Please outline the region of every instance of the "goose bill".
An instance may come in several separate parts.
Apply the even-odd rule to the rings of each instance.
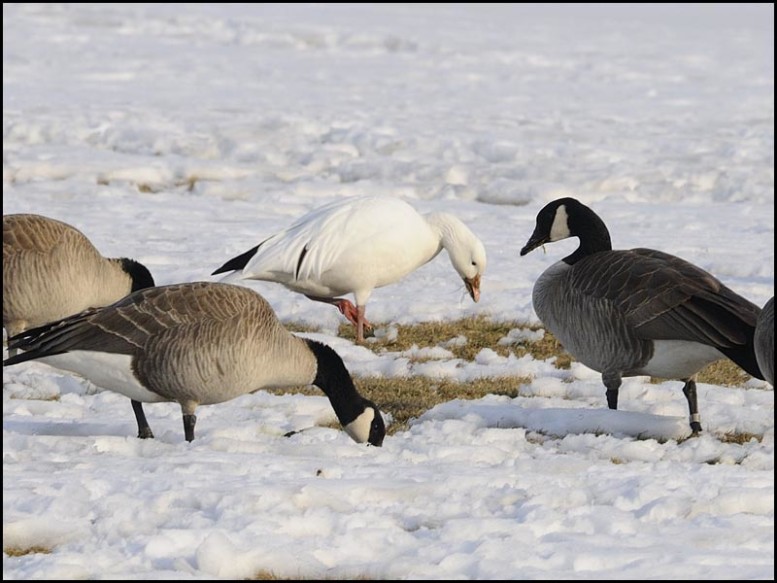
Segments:
[[[480,295],[480,276],[479,274],[472,278],[464,278],[464,281],[466,288],[474,302],[478,302]]]
[[[523,256],[546,243],[550,242],[547,237],[540,236],[535,233],[531,236],[529,240],[520,252],[520,256]]]

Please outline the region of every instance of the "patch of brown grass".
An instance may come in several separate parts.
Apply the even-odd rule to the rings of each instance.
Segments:
[[[755,440],[760,443],[763,439],[763,435],[754,434],[746,432],[740,433],[727,433],[720,437],[720,441],[724,443],[729,443],[741,445],[748,443],[752,440]]]
[[[546,331],[542,340],[535,342],[524,341],[508,345],[500,345],[499,341],[513,329],[524,328],[535,331],[541,328],[514,321],[498,322],[493,321],[484,316],[474,316],[454,321],[440,322],[426,322],[409,325],[397,325],[397,339],[389,341],[367,342],[365,346],[377,353],[406,351],[415,346],[422,348],[443,345],[458,358],[472,362],[476,356],[483,348],[490,348],[503,357],[511,353],[519,357],[529,353],[538,359],[543,360],[556,356],[558,368],[568,368],[571,359],[552,334]],[[350,323],[342,323],[338,332],[340,337],[356,340],[354,328]],[[448,345],[447,342],[463,335],[466,339],[465,343]],[[383,327],[387,324],[376,324],[375,327]]]
[[[324,393],[319,389],[313,386],[298,386],[300,387],[282,388],[268,388],[263,390],[277,395],[290,394],[300,394],[312,396],[324,396]]]
[[[697,382],[726,386],[736,387],[741,386],[747,382],[752,377],[731,361],[727,360],[720,360],[705,367],[699,374],[697,378]]]
[[[283,322],[284,327],[288,330],[293,333],[314,333],[320,331],[316,328],[296,322]]]
[[[51,549],[43,546],[34,545],[29,547],[10,547],[4,548],[4,554],[5,554],[11,557],[18,557],[33,554],[49,554],[53,551]]]
[[[15,399],[24,400],[47,401],[51,402],[60,401],[61,395],[57,394],[39,397],[35,396],[26,396],[22,397],[17,394],[11,394],[8,398],[12,400]]]

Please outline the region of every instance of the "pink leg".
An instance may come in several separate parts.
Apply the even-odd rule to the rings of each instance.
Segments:
[[[358,306],[357,311],[357,343],[364,343],[364,331],[372,328],[371,324],[366,320],[365,313],[366,309],[365,306]]]
[[[338,309],[356,328],[356,342],[361,344],[364,340],[364,329],[369,330],[373,326],[365,319],[365,306],[356,307],[351,301],[341,298],[330,298],[306,295],[309,299],[335,305]]]

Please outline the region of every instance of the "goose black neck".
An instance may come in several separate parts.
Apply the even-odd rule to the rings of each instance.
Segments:
[[[317,371],[313,384],[323,391],[327,396],[341,424],[345,426],[358,417],[364,410],[363,399],[356,389],[352,379],[341,357],[330,347],[314,340],[306,339],[305,341],[315,356],[317,363]]]
[[[609,232],[604,222],[593,210],[575,200],[575,204],[569,205],[567,209],[568,215],[568,225],[571,235],[578,237],[580,244],[576,251],[563,260],[571,265],[592,254],[613,249]]]
[[[119,261],[123,270],[129,275],[132,282],[131,292],[150,287],[154,287],[155,283],[150,271],[142,264],[134,260],[126,258],[121,258]]]

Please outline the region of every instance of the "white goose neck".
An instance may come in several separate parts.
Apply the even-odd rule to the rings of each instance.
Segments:
[[[462,228],[466,232],[468,230],[458,218],[448,213],[440,212],[436,212],[427,215],[426,218],[431,228],[439,239],[442,246],[447,248],[455,242],[461,239]]]

